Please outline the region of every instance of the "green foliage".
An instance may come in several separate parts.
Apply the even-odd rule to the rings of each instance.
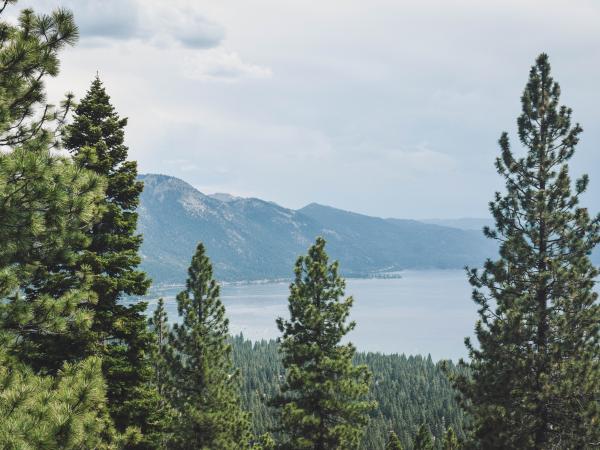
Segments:
[[[338,274],[338,263],[328,264],[324,239],[318,238],[314,246],[309,249],[308,255],[298,258],[295,269],[295,280],[290,287],[289,307],[290,320],[279,318],[276,323],[283,334],[280,346],[285,374],[285,381],[275,402],[281,410],[282,447],[290,449],[316,449],[357,448],[368,420],[368,412],[374,408],[375,403],[366,399],[369,389],[370,373],[365,365],[355,366],[352,361],[355,351],[353,344],[340,345],[340,340],[355,327],[354,322],[346,323],[352,304],[352,297],[339,301],[344,294],[345,282]]]
[[[457,436],[452,427],[449,427],[444,435],[442,443],[442,450],[459,450],[461,447]]]
[[[20,272],[26,272],[28,277],[43,261],[56,258],[69,248],[69,244],[82,238],[79,226],[97,212],[91,205],[99,193],[100,180],[74,168],[66,159],[53,156],[49,151],[58,129],[70,104],[66,104],[61,114],[45,103],[44,80],[49,76],[56,76],[58,72],[58,54],[64,46],[75,43],[78,33],[70,12],[56,9],[51,15],[36,15],[29,9],[22,12],[16,24],[0,21],[0,122],[0,147],[4,147],[0,153],[0,249],[0,295],[4,295],[19,285]],[[17,1],[11,0],[1,3],[0,17],[8,5]],[[39,110],[43,111],[41,117],[34,117]],[[54,125],[54,130],[48,129],[46,125]]]
[[[166,396],[171,381],[169,372],[168,359],[170,357],[171,349],[169,341],[170,328],[168,324],[168,317],[164,305],[164,300],[160,298],[152,317],[149,321],[149,326],[154,338],[153,343],[151,360],[153,365],[153,381],[156,386],[158,392],[162,397]]]
[[[590,448],[600,442],[600,304],[593,288],[600,271],[590,263],[589,255],[600,239],[600,216],[591,219],[586,209],[577,205],[588,184],[588,176],[583,176],[572,185],[567,162],[573,156],[581,129],[578,125],[571,126],[571,109],[559,105],[560,88],[550,75],[548,58],[544,53],[537,58],[522,97],[522,113],[517,122],[519,139],[528,152],[521,158],[514,157],[506,132],[500,139],[501,155],[496,162],[497,170],[506,182],[506,194],[497,193],[490,206],[496,222],[495,230],[485,229],[487,236],[501,243],[499,260],[485,262],[484,271],[470,270],[470,281],[474,288],[473,298],[480,307],[480,318],[476,326],[477,348],[467,339],[470,356],[470,376],[456,377],[456,384],[462,393],[465,407],[474,417],[473,435],[476,445],[486,449],[506,449]]]
[[[106,411],[105,384],[102,376],[100,359],[92,357],[74,365],[66,364],[56,377],[48,376],[36,376],[29,370],[20,366],[7,366],[7,361],[0,355],[0,448],[31,449],[49,448],[72,449],[91,448],[102,449],[117,448],[118,443]]]
[[[172,441],[173,422],[177,413],[173,408],[168,400],[169,395],[172,391],[174,385],[173,380],[170,374],[169,361],[169,357],[172,357],[172,351],[169,341],[170,329],[168,323],[168,317],[164,305],[164,301],[160,297],[157,307],[149,321],[149,327],[153,337],[150,361],[151,359],[153,369],[152,374],[152,385],[158,394],[159,400],[154,415],[160,424],[159,433],[153,438],[157,443],[159,448],[167,448],[168,443]]]
[[[390,431],[387,443],[386,444],[385,450],[403,450],[403,447],[400,440],[397,435],[394,431]]]
[[[448,362],[434,364],[431,357],[396,355],[384,355],[377,353],[360,353],[355,356],[355,363],[366,364],[373,373],[373,383],[370,394],[370,398],[377,401],[378,408],[372,413],[368,430],[363,439],[362,448],[381,448],[390,429],[394,430],[406,448],[410,448],[415,433],[422,423],[426,423],[435,437],[440,440],[447,427],[451,426],[460,431],[464,425],[464,414],[455,399],[456,394],[442,369],[442,365],[448,365],[450,370],[457,371],[456,367]]]
[[[434,445],[433,441],[432,436],[427,426],[424,423],[418,430],[414,440],[413,446],[413,450],[434,450]]]
[[[276,447],[276,443],[272,436],[268,433],[264,433],[254,440],[256,441],[251,448],[251,450],[274,450]]]
[[[465,423],[464,414],[454,398],[455,394],[440,364],[435,364],[431,359],[419,356],[391,355],[356,352],[354,359],[354,364],[366,364],[373,374],[373,381],[368,398],[377,402],[378,408],[371,412],[367,431],[363,436],[360,448],[366,450],[384,448],[391,428],[395,431],[405,448],[411,448],[415,433],[422,423],[428,424],[437,441],[441,441],[447,427],[451,426],[461,436]],[[232,340],[232,353],[234,365],[240,369],[242,376],[242,402],[245,410],[252,413],[253,432],[259,435],[275,428],[278,424],[276,411],[269,407],[269,400],[278,394],[284,377],[284,370],[277,344],[274,340],[253,342],[236,335]],[[446,363],[451,371],[458,370],[450,363]]]
[[[118,430],[122,432],[133,425],[142,431],[138,448],[151,448],[157,445],[164,424],[156,415],[162,401],[151,381],[152,369],[150,358],[152,338],[148,330],[144,313],[147,304],[140,302],[127,306],[119,302],[125,295],[144,295],[150,282],[144,273],[136,269],[140,262],[138,251],[142,238],[136,234],[137,215],[135,211],[143,185],[136,180],[137,172],[136,162],[127,160],[128,149],[124,144],[124,129],[128,120],[118,117],[100,80],[96,78],[75,111],[73,122],[66,127],[64,143],[78,165],[104,178],[107,182],[105,195],[101,203],[103,212],[88,233],[90,240],[89,244],[81,248],[76,262],[51,267],[38,278],[36,285],[39,292],[59,292],[78,283],[73,275],[84,267],[89,267],[92,276],[91,287],[99,299],[93,307],[94,317],[92,328],[94,335],[86,345],[102,355],[102,365],[107,384],[109,408]]]
[[[107,412],[104,382],[98,357],[91,357],[72,364],[61,364],[55,375],[45,375],[38,363],[49,357],[44,344],[50,340],[57,349],[62,343],[89,337],[92,318],[89,307],[95,303],[96,295],[88,290],[89,276],[86,266],[77,272],[78,288],[57,293],[32,296],[30,289],[39,273],[49,265],[74,259],[76,249],[88,243],[86,232],[101,209],[97,206],[105,186],[101,178],[74,164],[69,159],[53,155],[51,151],[70,102],[69,97],[61,113],[45,103],[44,78],[58,74],[57,52],[65,45],[73,43],[78,34],[69,12],[58,10],[47,16],[37,16],[30,10],[24,10],[16,25],[0,24],[0,145],[10,148],[0,152],[0,295],[0,447],[24,449],[51,448],[72,449],[87,448],[114,449],[123,438],[115,433]],[[5,1],[0,8],[0,15],[7,5],[15,1]]]
[[[96,296],[87,289],[88,275],[85,267],[76,273],[79,284],[77,290],[67,290],[56,295],[46,294],[31,296],[28,291],[38,274],[57,261],[72,260],[75,256],[73,249],[86,243],[86,232],[99,210],[98,203],[104,186],[101,178],[75,165],[68,159],[52,155],[43,140],[37,138],[7,153],[0,154],[0,239],[3,243],[0,249],[0,297],[6,299],[0,309],[4,328],[14,331],[15,338],[9,351],[18,353],[21,361],[30,365],[36,370],[43,370],[55,352],[67,352],[72,342],[76,346],[88,339],[92,317],[88,307],[96,302]]]
[[[171,351],[166,354],[170,370],[169,377],[171,381],[169,396],[177,414],[173,436],[170,448],[227,449],[248,448],[250,443],[250,424],[246,413],[242,412],[239,395],[239,374],[233,367],[231,359],[231,347],[228,341],[228,321],[225,316],[225,309],[219,298],[219,287],[212,275],[212,266],[200,242],[190,265],[186,287],[177,297],[178,312],[182,319],[181,324],[174,324],[170,337]]]
[[[16,147],[37,138],[45,140],[54,140],[71,105],[72,96],[68,95],[65,101],[58,109],[45,102],[46,98],[44,83],[45,78],[56,76],[59,70],[58,54],[65,46],[74,44],[78,37],[78,31],[71,12],[63,9],[56,9],[50,14],[37,15],[30,8],[22,11],[16,24],[0,22],[0,115],[0,146]],[[0,17],[8,4],[14,4],[17,0],[3,1],[0,10]]]

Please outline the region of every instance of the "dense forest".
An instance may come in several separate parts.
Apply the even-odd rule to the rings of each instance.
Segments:
[[[420,426],[426,423],[439,444],[448,427],[452,427],[460,437],[464,437],[463,430],[465,416],[455,399],[455,393],[450,384],[444,370],[444,363],[434,363],[429,357],[357,352],[354,358],[354,364],[366,364],[373,374],[372,386],[368,397],[377,402],[378,408],[371,413],[367,432],[362,439],[360,449],[376,449],[385,447],[390,431],[395,432],[406,449],[411,448],[413,439]],[[277,342],[273,340],[252,342],[241,336],[237,336],[232,339],[232,355],[234,363],[241,371],[242,385],[241,396],[244,407],[252,413],[253,431],[259,435],[275,428],[277,422],[275,410],[269,406],[269,400],[276,395],[285,373],[278,350]],[[457,370],[452,364],[450,370]]]
[[[585,175],[573,182],[568,171],[582,128],[571,120],[572,110],[560,104],[560,86],[552,79],[548,56],[542,53],[533,64],[521,99],[522,111],[516,122],[523,154],[514,153],[507,133],[502,133],[496,167],[506,187],[489,204],[496,224],[483,232],[500,246],[498,256],[467,272],[480,313],[474,329],[477,342],[467,339],[468,361],[434,363],[429,357],[360,353],[351,342],[355,322],[349,320],[354,298],[347,297],[338,262],[329,259],[325,238],[317,237],[290,269],[288,314],[275,320],[281,335],[277,341],[253,343],[232,335],[211,261],[202,242],[189,242],[193,253],[181,292],[176,297],[179,321],[169,324],[162,299],[148,320],[145,301],[124,301],[145,296],[152,282],[140,268],[143,236],[137,233],[137,209],[143,188],[125,142],[127,119],[120,116],[98,75],[79,101],[70,93],[58,107],[47,103],[44,81],[59,74],[61,50],[77,42],[78,30],[72,14],[63,8],[41,16],[26,8],[16,21],[0,21],[0,318],[0,449],[31,449],[368,449],[593,449],[600,441],[600,305],[594,288],[600,273],[589,258],[600,239],[600,217],[578,204],[590,181]],[[0,1],[0,15],[16,0]]]

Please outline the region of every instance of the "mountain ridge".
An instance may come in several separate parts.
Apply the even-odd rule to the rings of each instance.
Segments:
[[[203,242],[212,261],[216,277],[223,281],[244,281],[291,278],[295,261],[319,235],[326,237],[330,258],[339,260],[343,275],[352,277],[373,276],[409,269],[452,269],[474,264],[479,266],[495,249],[495,245],[482,237],[481,233],[419,222],[415,220],[378,218],[315,203],[294,210],[257,198],[228,198],[224,201],[201,192],[188,183],[178,178],[160,174],[145,174],[138,177],[145,185],[138,210],[139,216],[138,231],[145,236],[141,250],[143,267],[157,284],[183,283],[189,262],[198,241]]]

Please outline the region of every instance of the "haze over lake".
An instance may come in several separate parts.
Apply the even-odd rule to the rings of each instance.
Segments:
[[[401,278],[389,279],[348,279],[346,293],[354,297],[351,319],[357,321],[357,327],[349,335],[349,339],[361,350],[387,353],[430,354],[434,360],[445,358],[457,359],[466,356],[464,337],[471,334],[475,325],[477,307],[470,298],[471,289],[462,270],[403,271]],[[288,317],[287,302],[290,283],[284,282],[259,284],[223,285],[221,294],[230,322],[230,331],[234,334],[243,333],[245,337],[255,340],[276,338],[280,335],[274,320],[279,316]],[[177,309],[174,297],[178,289],[171,289],[160,293],[165,301],[170,320],[177,320]],[[153,311],[157,299],[151,299],[148,310]]]

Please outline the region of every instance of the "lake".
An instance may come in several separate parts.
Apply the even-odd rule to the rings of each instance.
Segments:
[[[356,321],[357,327],[347,336],[359,350],[389,353],[430,354],[434,360],[449,358],[455,360],[466,355],[464,336],[472,335],[477,315],[477,308],[470,298],[471,289],[463,270],[433,270],[429,271],[404,271],[399,279],[348,279],[346,293],[354,297],[354,305],[351,312],[351,319]],[[288,317],[287,302],[289,282],[275,282],[262,284],[243,284],[223,285],[221,295],[230,323],[231,334],[242,334],[252,340],[271,339],[280,336],[274,320],[278,317]],[[177,311],[175,299],[176,289],[160,292],[165,301],[170,320],[177,321]],[[148,309],[153,312],[157,299],[151,299]]]

